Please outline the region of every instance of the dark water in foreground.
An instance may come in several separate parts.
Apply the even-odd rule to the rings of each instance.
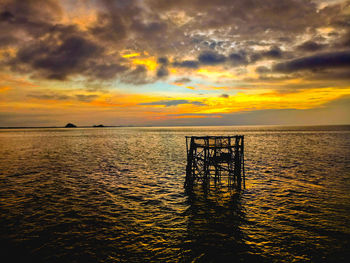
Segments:
[[[0,130],[0,253],[2,260],[7,256],[11,256],[11,262],[248,262],[345,262],[350,256],[350,126],[320,127],[225,127],[147,128],[61,129],[42,129]],[[199,187],[192,195],[186,195],[183,188],[186,156],[184,135],[230,135],[245,134],[246,175],[247,179],[246,189],[240,192],[230,192],[225,189],[214,189],[206,195]]]

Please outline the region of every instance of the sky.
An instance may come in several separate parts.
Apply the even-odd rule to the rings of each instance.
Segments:
[[[198,125],[297,125],[350,124],[350,1],[326,0],[98,0],[0,0],[0,127],[47,126],[63,126],[69,122],[82,126],[94,124],[148,126]]]

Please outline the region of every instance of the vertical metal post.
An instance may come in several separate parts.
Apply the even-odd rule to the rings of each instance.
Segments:
[[[245,160],[244,155],[244,136],[242,136],[242,162],[243,178],[243,185],[245,189],[245,167],[244,158]]]

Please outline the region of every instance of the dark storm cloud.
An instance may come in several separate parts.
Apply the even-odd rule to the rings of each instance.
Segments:
[[[94,78],[102,80],[108,80],[116,77],[127,71],[130,68],[117,62],[122,62],[122,59],[115,54],[111,57],[105,54],[105,48],[95,41],[91,40],[86,34],[74,26],[55,25],[48,30],[47,37],[38,40],[34,39],[20,47],[15,57],[10,59],[5,63],[1,63],[8,66],[11,70],[21,72],[27,72],[36,78],[43,78],[60,80],[64,80],[71,76],[78,75],[84,75],[89,78]]]
[[[161,57],[159,58],[158,59],[158,64],[160,64],[160,68],[159,66],[156,73],[156,75],[158,78],[162,78],[168,76],[169,74],[168,68],[167,67],[169,63],[168,59],[165,57]]]
[[[84,75],[90,78],[95,78],[103,80],[112,79],[125,72],[130,68],[119,63],[120,59],[115,55],[109,56],[105,54],[106,44],[94,40],[99,34],[92,36],[87,32],[82,31],[73,25],[64,25],[57,23],[57,19],[61,17],[62,11],[59,1],[48,0],[28,1],[7,0],[2,2],[0,6],[0,24],[1,46],[15,45],[19,47],[16,56],[2,61],[1,66],[22,73],[29,73],[32,77],[49,79],[64,80],[73,75]],[[23,33],[34,38],[29,38],[30,41],[19,41],[18,34],[23,40]],[[103,20],[102,13],[99,17],[100,26],[108,22],[110,17]],[[116,15],[111,18],[115,26],[118,15]],[[109,34],[111,39],[114,34]],[[117,30],[119,35],[121,30]]]
[[[168,58],[164,57],[160,57],[159,59],[158,57],[158,63],[164,65],[168,65],[169,61],[168,62]]]
[[[56,79],[61,80],[66,79],[69,75],[86,71],[88,67],[87,64],[91,58],[98,56],[103,53],[103,49],[92,42],[81,36],[71,36],[65,39],[64,39],[62,43],[56,44],[52,41],[46,41],[34,42],[29,45],[24,47],[18,51],[16,58],[11,63],[12,65],[23,64],[30,66],[34,70],[38,71],[40,75],[49,79]]]
[[[155,106],[157,105],[169,107],[170,106],[177,106],[183,104],[192,104],[198,106],[204,106],[205,104],[199,101],[195,101],[181,100],[160,100],[162,101],[158,101],[146,103],[141,103],[138,105],[148,105]]]
[[[348,82],[344,82],[344,80],[350,80],[350,78],[349,69],[345,67],[346,68],[340,68],[328,69],[320,71],[312,72],[313,74],[306,76],[308,79],[315,80],[332,80],[333,84],[335,81],[342,82],[337,84],[338,87],[343,85],[342,83],[344,83],[344,86],[347,87],[348,87]]]
[[[237,66],[246,65],[249,63],[247,55],[245,52],[239,52],[235,53],[231,53],[229,56],[230,61],[233,66]]]
[[[198,57],[198,60],[201,64],[206,65],[215,65],[220,64],[226,61],[226,57],[224,55],[216,53],[217,52],[209,51],[204,51],[206,52],[202,52]]]
[[[169,75],[169,73],[167,67],[163,65],[160,66],[162,67],[159,67],[156,74],[158,78],[161,78]]]
[[[250,62],[253,63],[260,60],[265,59],[281,59],[283,54],[280,48],[275,46],[274,46],[267,50],[259,52],[252,53],[250,56]]]
[[[280,63],[273,66],[274,71],[287,73],[305,70],[315,70],[331,68],[335,68],[350,67],[350,51],[342,51],[338,52],[331,52],[313,55],[292,60]]]
[[[312,0],[292,0],[288,1],[272,0],[251,0],[247,1],[237,0],[171,0],[167,1],[157,0],[140,1],[136,0],[123,1],[107,0],[95,1],[90,5],[96,8],[97,20],[85,30],[69,24],[60,24],[61,18],[65,18],[63,6],[67,3],[56,0],[0,0],[0,46],[15,46],[18,54],[10,60],[6,58],[0,64],[14,71],[30,74],[34,77],[63,80],[73,76],[84,76],[90,79],[109,80],[117,78],[124,83],[143,84],[157,80],[148,78],[146,68],[133,68],[130,61],[122,61],[118,54],[122,49],[141,50],[159,58],[156,77],[166,77],[169,73],[168,66],[191,69],[196,69],[203,65],[215,66],[224,64],[236,67],[243,67],[264,59],[279,60],[288,57],[279,47],[283,45],[283,50],[296,46],[295,39],[303,34],[317,35],[317,27],[333,26],[339,28],[339,47],[349,45],[350,39],[343,31],[349,32],[349,24],[344,5],[337,4],[321,9]],[[298,47],[294,55],[303,56],[303,52],[319,51],[322,46],[317,38],[312,38],[314,43],[304,43]],[[175,15],[179,10],[184,16],[184,21]],[[256,51],[255,46],[266,47],[265,51]],[[168,58],[177,58],[172,63],[168,63]],[[188,55],[195,58],[189,60]]]
[[[0,12],[0,20],[1,22],[5,21],[10,22],[14,21],[14,16],[11,12],[7,11],[2,11],[4,12]]]
[[[206,65],[218,65],[222,64],[227,63],[235,67],[241,66],[245,66],[249,64],[253,64],[259,60],[266,59],[281,59],[283,54],[280,48],[274,46],[267,50],[259,52],[251,52],[253,51],[247,52],[242,50],[229,54],[228,57],[222,54],[217,53],[213,51],[206,51],[201,53],[198,57],[198,64],[195,64],[198,68],[199,64]],[[173,64],[176,66],[178,64]]]
[[[321,49],[325,48],[326,45],[317,43],[318,42],[311,41],[307,41],[301,44],[302,45],[297,46],[297,49],[303,51],[308,51],[312,52],[321,50]]]
[[[188,67],[192,67],[193,63],[193,68],[197,68],[200,64],[203,65],[218,65],[222,64],[227,63],[235,67],[241,66],[245,66],[249,64],[253,64],[259,60],[266,59],[282,59],[282,52],[280,48],[274,46],[267,50],[259,52],[251,52],[253,51],[247,52],[242,50],[229,54],[228,57],[222,54],[212,51],[206,51],[199,54],[197,64],[196,61],[191,61],[191,63],[188,63]],[[183,68],[186,61],[180,62],[182,63],[176,62],[172,64],[175,66],[180,66],[180,64]]]
[[[261,54],[263,57],[270,58],[281,58],[282,56],[282,52],[280,48],[275,46],[270,49],[270,50],[262,52]]]
[[[182,61],[176,61],[171,64],[175,67],[187,68],[196,69],[199,67],[199,62],[195,60],[186,60]]]

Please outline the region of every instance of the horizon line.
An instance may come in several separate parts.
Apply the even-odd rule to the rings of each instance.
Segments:
[[[66,129],[83,128],[140,128],[155,127],[153,128],[162,127],[217,127],[240,126],[274,126],[295,127],[302,126],[306,127],[325,126],[350,126],[350,122],[349,124],[242,124],[220,125],[209,125],[211,124],[205,125],[108,125],[101,127],[91,126],[85,125],[73,127],[57,126],[0,126],[0,129],[25,129],[46,128],[62,128]]]

